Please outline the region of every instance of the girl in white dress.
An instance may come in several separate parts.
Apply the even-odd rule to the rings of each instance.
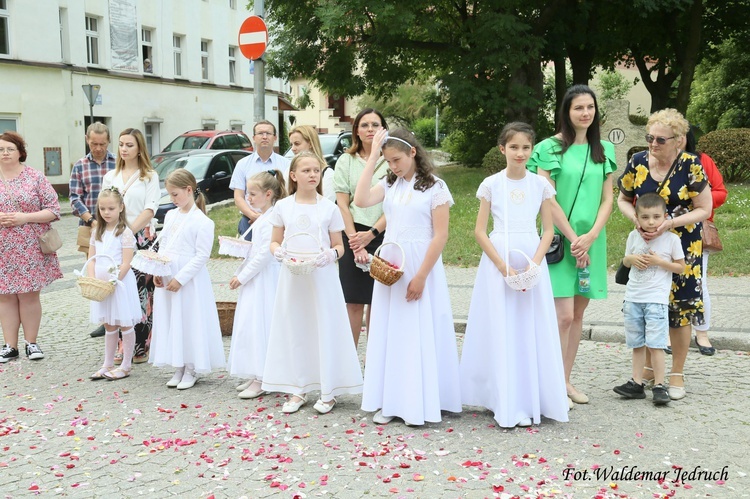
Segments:
[[[545,255],[553,237],[552,206],[555,190],[546,179],[526,170],[526,163],[533,149],[534,131],[528,124],[516,122],[506,125],[499,137],[499,149],[507,160],[507,169],[485,179],[478,189],[477,196],[481,202],[474,234],[483,251],[473,292],[461,361],[461,389],[464,404],[485,407],[493,411],[495,420],[502,427],[539,425],[541,415],[563,422],[568,421],[568,404],[554,300]],[[515,290],[505,283],[504,277],[522,272],[529,266],[528,260],[511,249],[521,250],[540,267],[541,278],[533,288],[522,291]],[[544,236],[539,237],[535,223],[540,212]],[[493,231],[487,236],[489,214],[493,217]],[[503,260],[508,244],[508,261]],[[508,222],[506,241],[504,223]]]
[[[180,167],[169,174],[165,182],[167,191],[176,208],[168,212],[159,242],[159,255],[165,255],[170,259],[171,275],[167,277],[154,277],[155,284],[153,333],[149,362],[159,367],[171,366],[177,369],[167,384],[170,388],[189,389],[197,382],[196,373],[206,373],[225,366],[224,349],[211,281],[206,266],[209,259],[214,239],[214,223],[205,215],[205,197],[198,191],[195,178],[190,172]]]
[[[107,379],[114,380],[125,378],[130,375],[135,344],[135,334],[133,326],[142,320],[142,312],[134,274],[130,266],[134,254],[135,238],[127,223],[123,199],[118,189],[111,187],[102,190],[98,198],[96,215],[97,225],[90,241],[89,258],[98,257],[88,267],[88,276],[107,281],[114,277],[109,270],[117,265],[117,284],[113,293],[101,302],[91,301],[90,308],[90,319],[92,323],[105,325],[105,352],[103,366],[89,378],[93,380]],[[123,362],[118,368],[114,369],[114,360],[118,345],[118,331],[122,332],[123,346]],[[103,254],[111,258],[103,258]]]
[[[255,398],[265,393],[261,388],[274,302],[278,280],[280,265],[269,251],[273,227],[269,220],[273,212],[275,203],[286,196],[283,174],[278,170],[271,170],[257,173],[247,181],[247,196],[250,207],[261,213],[252,226],[253,242],[250,252],[229,283],[230,289],[240,289],[234,320],[228,364],[230,374],[248,380],[237,387],[239,398],[246,399]]]
[[[449,208],[454,203],[445,183],[432,174],[433,166],[426,152],[411,133],[405,130],[388,131],[382,128],[374,135],[372,151],[357,185],[354,201],[357,206],[366,207],[382,202],[387,225],[385,242],[395,241],[404,249],[405,262],[395,245],[384,246],[380,256],[404,269],[404,275],[390,287],[375,281],[372,303],[372,316],[368,338],[362,410],[377,411],[373,418],[374,423],[387,424],[397,415],[410,426],[441,421],[441,411],[461,412],[457,346],[447,282],[440,254],[448,238]],[[375,187],[370,187],[381,146],[384,157],[391,171]]]
[[[349,328],[345,303],[335,263],[343,252],[342,232],[345,226],[338,208],[321,194],[320,177],[324,162],[312,152],[301,152],[291,161],[289,177],[289,196],[276,204],[269,220],[274,227],[270,249],[278,261],[305,254],[317,254],[315,261],[317,268],[307,275],[293,274],[285,264],[281,268],[273,313],[262,385],[262,390],[288,393],[292,395],[282,408],[285,413],[294,413],[306,403],[305,393],[320,389],[320,396],[313,408],[321,414],[329,413],[336,403],[336,395],[362,393],[361,369]]]

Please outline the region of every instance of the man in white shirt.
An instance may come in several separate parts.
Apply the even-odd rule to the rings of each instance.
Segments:
[[[276,140],[276,127],[266,119],[256,123],[253,128],[253,134],[254,152],[237,163],[230,182],[230,186],[234,191],[234,201],[236,206],[243,214],[238,226],[238,233],[243,234],[258,217],[260,213],[254,211],[246,200],[247,181],[254,175],[263,171],[274,170],[280,170],[286,181],[289,172],[290,160],[274,152],[273,147]]]

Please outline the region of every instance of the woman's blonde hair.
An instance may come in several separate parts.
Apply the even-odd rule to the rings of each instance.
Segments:
[[[287,196],[287,192],[285,187],[283,174],[278,170],[268,170],[256,174],[247,181],[247,186],[256,185],[261,191],[265,192],[270,190],[273,194],[272,204],[275,204],[279,200]]]
[[[672,108],[666,108],[651,114],[647,122],[646,129],[650,130],[652,126],[659,125],[670,128],[676,137],[685,137],[689,129],[689,123],[680,112]]]
[[[135,140],[138,147],[138,155],[137,157],[141,180],[148,180],[155,172],[150,161],[149,152],[147,148],[145,138],[140,130],[133,128],[127,128],[120,133],[119,137],[126,135],[131,135]],[[120,153],[119,146],[118,144],[115,172],[116,174],[121,172],[125,165],[125,161],[121,158]]]
[[[119,236],[128,226],[124,201],[122,194],[116,187],[114,186],[101,190],[97,199],[96,210],[96,218],[97,224],[95,232],[95,240],[102,241],[103,235],[107,227],[99,209],[99,202],[103,199],[108,198],[112,198],[116,200],[118,204],[122,209],[119,214],[116,226],[114,230],[115,236]]]
[[[311,158],[319,163],[321,171],[326,167],[325,161],[316,154],[310,151],[305,151],[300,153],[293,158],[290,166],[288,184],[288,194],[291,195],[295,194],[298,189],[298,186],[296,181],[292,179],[291,173],[295,172],[300,162],[304,159]],[[318,194],[322,195],[322,182],[318,182],[316,189]]]
[[[206,213],[206,199],[204,195],[197,186],[197,182],[193,174],[184,168],[177,168],[168,175],[165,181],[165,186],[171,186],[180,189],[192,189],[195,202],[199,209],[205,213]]]
[[[293,128],[288,135],[291,140],[291,135],[295,133],[299,133],[304,141],[310,144],[312,152],[316,153],[322,160],[324,157],[319,139],[318,134],[315,128],[309,125],[300,125]]]

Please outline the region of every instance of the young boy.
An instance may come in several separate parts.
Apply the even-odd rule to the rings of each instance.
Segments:
[[[664,383],[665,363],[664,349],[667,344],[668,326],[668,309],[673,273],[679,274],[685,270],[684,255],[679,237],[668,230],[647,243],[641,236],[638,230],[633,230],[628,237],[623,264],[630,269],[623,307],[626,338],[626,345],[633,350],[632,368],[633,376],[628,382],[613,389],[616,393],[630,399],[642,399],[646,397],[642,377],[646,356],[646,348],[650,350],[654,373],[653,403],[660,406],[671,401]],[[666,203],[657,193],[646,193],[636,200],[636,216],[643,232],[653,233],[664,223],[666,214]]]

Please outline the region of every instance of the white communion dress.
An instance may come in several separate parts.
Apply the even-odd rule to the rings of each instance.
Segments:
[[[97,324],[107,324],[127,329],[142,321],[143,316],[134,273],[131,268],[116,287],[113,294],[100,302],[90,301],[90,322]],[[135,249],[135,238],[130,228],[126,229],[117,237],[114,230],[105,230],[101,242],[95,239],[95,232],[93,230],[90,245],[95,247],[96,255],[101,256],[94,260],[95,264],[90,261],[89,265],[95,265],[95,275],[97,279],[109,281],[112,277],[109,271],[113,265],[121,265],[123,249]],[[114,262],[108,258],[100,257],[106,255],[111,256]]]
[[[407,287],[422,264],[433,236],[432,210],[444,204],[453,205],[453,200],[445,183],[437,177],[435,184],[424,192],[414,189],[416,175],[409,182],[400,177],[389,187],[385,178],[379,182],[385,193],[383,206],[387,224],[385,242],[395,241],[404,249],[405,261],[395,245],[384,246],[380,254],[385,260],[403,267],[404,275],[390,287],[375,281],[368,339],[362,409],[366,411],[382,410],[382,415],[388,417],[397,416],[409,423],[417,425],[441,421],[441,411],[462,412],[459,379],[459,363],[452,312],[446,276],[440,256],[428,275],[421,298],[410,302],[406,301]]]
[[[273,228],[269,220],[274,208],[272,207],[258,218],[252,225],[253,243],[249,254],[235,274],[242,285],[238,290],[239,294],[234,319],[228,368],[231,375],[247,379],[262,378],[264,369],[280,267],[280,263],[276,261],[270,251],[270,246]]]
[[[214,224],[201,210],[194,208],[186,214],[177,209],[168,211],[159,246],[159,254],[169,256],[172,275],[163,278],[164,287],[156,287],[154,294],[153,330],[149,362],[159,367],[167,366],[178,367],[192,365],[197,373],[206,373],[225,366],[224,349],[211,281],[206,265],[209,259],[214,239]],[[183,286],[176,292],[167,291],[165,287],[173,277]]]
[[[514,290],[506,284],[501,273],[487,255],[482,254],[470,305],[461,361],[461,389],[464,404],[489,408],[500,426],[513,427],[526,418],[531,418],[535,424],[540,423],[540,415],[563,422],[568,421],[568,403],[555,307],[546,260],[541,261],[542,278],[536,286],[523,292]],[[529,172],[520,180],[507,179],[503,171],[485,179],[478,189],[477,197],[490,202],[494,229],[490,235],[490,240],[501,257],[505,254],[504,225],[504,204],[508,207],[508,234],[510,249],[519,249],[532,258],[540,243],[536,221],[542,202],[554,196],[555,191],[546,179]],[[529,264],[522,255],[511,252],[509,258],[511,267],[522,271]],[[510,196],[505,204],[504,196]]]
[[[262,385],[262,390],[298,394],[319,390],[321,399],[327,402],[336,395],[362,393],[362,373],[350,329],[346,307],[336,265],[329,264],[306,275],[293,274],[284,264],[280,270]],[[330,232],[344,231],[344,223],[339,210],[330,200],[318,195],[316,204],[301,204],[296,202],[296,196],[290,196],[277,202],[269,222],[276,227],[283,227],[287,250],[292,254],[317,254],[324,248],[330,248]],[[306,234],[293,237],[297,233]]]

